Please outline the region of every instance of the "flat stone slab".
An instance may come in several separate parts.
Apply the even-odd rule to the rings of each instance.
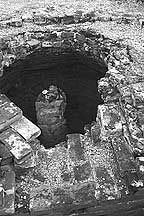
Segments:
[[[31,153],[32,150],[30,145],[20,136],[17,132],[10,128],[8,128],[8,129],[4,131],[1,133],[0,134],[0,141],[6,145],[6,146],[10,151],[13,156],[18,160],[22,159],[22,158],[30,153]]]
[[[13,214],[15,211],[14,202],[15,204],[15,173],[12,171],[2,171],[0,181],[0,215],[2,215]]]
[[[26,141],[30,141],[35,139],[41,134],[41,130],[29,120],[26,117],[22,116],[22,118],[21,118],[17,121],[12,124],[11,123],[11,127],[21,135]]]
[[[3,94],[0,94],[0,131],[1,131],[8,126],[14,122],[21,118],[22,114],[22,110],[18,107],[12,102]]]

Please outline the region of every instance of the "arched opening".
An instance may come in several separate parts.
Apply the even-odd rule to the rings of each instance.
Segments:
[[[97,110],[97,106],[103,102],[97,90],[97,80],[104,76],[107,69],[106,65],[99,62],[94,59],[83,54],[78,52],[66,53],[60,54],[48,53],[44,50],[38,50],[32,54],[28,56],[23,60],[20,60],[12,65],[10,68],[6,68],[3,76],[0,80],[1,85],[0,87],[1,91],[7,95],[11,100],[23,110],[24,115],[36,124],[35,102],[38,95],[43,89],[47,89],[49,85],[53,84],[60,88],[65,92],[67,99],[67,105],[65,115],[67,121],[69,133],[83,133],[83,128],[85,124],[89,123],[95,119]]]

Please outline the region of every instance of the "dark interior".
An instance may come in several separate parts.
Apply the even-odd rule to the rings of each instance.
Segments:
[[[78,52],[61,54],[49,54],[43,51],[38,51],[28,56],[25,60],[20,60],[9,68],[5,68],[4,76],[0,80],[0,86],[1,92],[5,93],[11,100],[23,110],[24,115],[34,123],[36,123],[35,106],[34,106],[36,99],[38,95],[43,89],[47,89],[49,85],[54,84],[60,88],[66,93],[67,99],[67,106],[65,114],[67,121],[69,133],[83,133],[83,128],[85,124],[89,123],[94,120],[96,116],[97,106],[103,102],[97,90],[97,80],[104,76],[107,69],[104,63],[97,62],[95,59],[86,56]]]

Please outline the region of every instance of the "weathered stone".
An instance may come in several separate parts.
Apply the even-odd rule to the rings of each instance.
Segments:
[[[30,13],[26,13],[22,15],[22,20],[25,22],[32,22],[33,20],[33,15]]]
[[[68,151],[71,162],[71,163],[76,164],[80,162],[81,161],[85,161],[84,151],[83,146],[81,139],[81,136],[83,135],[79,134],[68,134],[67,137],[67,141]]]
[[[1,170],[2,173],[1,174],[0,185],[1,183],[0,192],[1,196],[0,197],[0,204],[1,202],[0,209],[0,215],[2,215],[13,214],[15,211],[14,203],[15,201],[15,173],[12,171],[3,171]]]
[[[37,164],[37,158],[36,153],[32,151],[32,152],[27,155],[19,160],[15,159],[14,162],[15,160],[15,168],[18,168],[16,167],[21,168],[25,168],[23,169],[31,168],[35,167]]]
[[[62,42],[60,41],[55,41],[57,42],[53,42],[53,47],[57,48],[61,48],[62,44]]]
[[[48,48],[53,47],[53,43],[49,41],[43,41],[42,44],[42,48]]]
[[[0,134],[0,141],[6,145],[6,146],[10,151],[15,158],[19,160],[20,159],[28,154],[32,151],[31,146],[16,132],[14,130],[10,128],[7,129],[1,133]]]
[[[120,174],[123,176],[127,174],[128,173],[133,173],[135,172],[136,174],[137,169],[136,162],[135,164],[134,158],[131,152],[130,153],[128,147],[127,149],[128,143],[127,145],[126,141],[122,135],[121,136],[112,138],[112,145],[114,149],[114,153],[116,156],[117,161],[118,163]]]
[[[74,23],[74,16],[65,16],[61,18],[61,22],[64,26],[64,23],[66,25]]]
[[[88,180],[91,175],[92,170],[89,162],[86,162],[80,165],[74,166],[73,170],[74,168],[74,175],[76,182],[80,183],[81,181],[85,181],[85,180],[89,181]]]
[[[99,141],[101,131],[101,127],[99,122],[97,119],[97,121],[92,123],[91,126],[91,137],[94,144],[98,143],[96,142]]]
[[[12,18],[10,21],[9,25],[13,27],[22,27],[23,21],[22,23],[22,19],[18,18]]]
[[[26,141],[30,141],[36,139],[41,133],[40,129],[25,117],[23,115],[22,118],[12,124],[11,123],[11,127],[21,135]]]
[[[84,35],[82,34],[75,33],[74,36],[74,40],[80,44],[84,44],[82,43],[86,42],[86,39]]]
[[[54,145],[59,143],[65,140],[66,140],[67,127],[65,119],[63,122],[53,123],[55,124],[41,125],[39,123],[39,128],[41,129],[42,133],[40,137],[41,142],[44,146],[48,148],[49,147],[54,146]]]
[[[138,121],[142,131],[143,131],[143,135],[144,133],[144,109],[142,109],[144,108],[140,109],[137,111]]]
[[[89,202],[94,201],[96,201],[95,192],[95,183],[93,182],[86,182],[82,184],[78,184],[73,187],[73,191],[74,197],[73,203],[78,203],[80,204]]]
[[[99,105],[98,108],[98,118],[100,122],[101,126],[101,134],[100,136],[104,138],[108,137],[113,134],[117,134],[121,133],[122,129],[121,117],[120,113],[120,109],[118,105],[112,104],[106,104],[104,105]]]
[[[32,39],[32,40],[27,41],[27,43],[30,47],[31,48],[35,48],[40,45],[40,41],[36,39]]]
[[[38,25],[42,25],[46,24],[47,20],[47,17],[43,16],[45,15],[41,13],[34,13],[33,19],[34,23]]]
[[[107,74],[109,78],[109,82],[110,82],[113,87],[114,85],[114,87],[118,85],[122,85],[125,81],[125,79],[126,79],[124,75],[119,72],[119,71],[114,68],[110,69],[112,70],[108,70],[106,74]]]
[[[45,145],[51,146],[65,140],[65,136],[67,131],[66,122],[64,115],[66,103],[66,97],[64,91],[63,93],[61,89],[59,89],[55,86],[51,85],[48,90],[43,90],[39,95],[36,102],[35,103],[37,120],[38,124],[42,131],[42,133],[41,137],[42,143],[45,143]]]
[[[98,82],[98,90],[101,95],[102,99],[105,101],[107,101],[107,97],[110,95],[111,96],[113,92],[113,88],[109,82],[109,81],[108,77],[103,77],[105,78],[101,78]]]
[[[9,150],[4,144],[0,142],[0,157],[1,159],[0,164],[1,166],[12,163],[13,162],[12,155]]]
[[[139,170],[143,175],[144,171],[144,157],[142,155],[141,157],[137,157],[136,160],[138,164],[139,168]]]
[[[22,111],[3,94],[1,94],[0,97],[0,130],[2,130],[6,127],[8,126],[12,123],[16,121],[21,118],[22,114]]]

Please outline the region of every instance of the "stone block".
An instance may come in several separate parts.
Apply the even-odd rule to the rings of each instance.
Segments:
[[[26,117],[22,116],[22,118],[12,124],[11,123],[11,127],[23,137],[26,141],[30,141],[36,139],[41,133],[40,129],[29,120]]]
[[[138,121],[141,128],[144,134],[144,109],[140,109],[138,110],[137,111]]]
[[[55,41],[57,42],[53,42],[53,47],[57,48],[61,48],[62,44],[62,42],[60,41]]]
[[[144,171],[144,157],[142,155],[141,157],[137,157],[136,159],[139,169],[139,170],[143,175]]]
[[[66,39],[66,38],[71,39],[69,38],[73,39],[74,35],[74,32],[69,31],[67,32],[68,31],[63,31],[61,34],[61,38]]]
[[[0,215],[4,215],[13,214],[15,211],[14,202],[15,204],[15,173],[12,171],[2,171],[1,175],[0,184],[1,184],[0,191]]]
[[[18,18],[12,18],[10,21],[9,25],[13,27],[22,27],[23,24],[22,19]]]
[[[43,47],[41,48],[49,48],[53,47],[53,43],[49,41],[43,41],[41,46]]]
[[[119,171],[121,176],[123,176],[127,173],[134,172],[136,172],[137,168],[134,158],[132,154],[128,149],[128,145],[126,141],[123,136],[122,134],[121,136],[112,138],[112,140],[111,140],[114,151],[114,153],[116,157],[116,159],[118,163]]]
[[[16,121],[21,118],[22,114],[22,112],[20,108],[18,107],[7,98],[4,94],[0,94],[0,130],[2,130],[6,127],[10,125],[12,123]]]
[[[34,14],[33,20],[35,24],[39,25],[43,25],[46,24],[47,18],[42,14],[41,14],[37,13],[39,14]]]
[[[113,86],[117,87],[117,85],[122,85],[124,82],[126,78],[126,77],[117,70],[114,68],[112,69],[107,71],[106,74],[108,75],[110,84]]]
[[[78,184],[73,186],[73,203],[82,204],[89,202],[96,201],[95,192],[95,183],[93,182],[84,182],[86,183]]]
[[[13,158],[12,155],[9,150],[4,144],[0,142],[0,159],[1,157],[0,165],[2,166],[10,164],[13,162]]]
[[[0,141],[5,144],[8,149],[9,149],[11,153],[15,158],[19,160],[20,159],[28,154],[32,151],[31,147],[17,132],[10,128],[7,129],[1,133],[0,134]]]
[[[144,82],[140,82],[138,83],[130,84],[130,85],[120,88],[119,90],[123,98],[127,96],[132,96],[133,100],[133,105],[137,107],[135,108],[143,108],[144,106]]]
[[[61,22],[62,24],[66,24],[66,25],[74,23],[74,16],[65,16],[61,18]]]
[[[100,122],[101,126],[101,134],[100,136],[105,138],[108,137],[113,134],[118,134],[122,132],[122,128],[121,117],[120,110],[119,106],[112,103],[113,104],[109,104],[99,105],[98,108],[98,118]]]
[[[15,160],[15,167],[24,168],[22,169],[32,168],[36,166],[37,164],[37,156],[35,152],[32,152],[30,153],[26,156],[21,159],[22,160],[16,160],[15,158],[14,162]]]
[[[31,47],[29,48],[35,48],[40,45],[40,41],[36,39],[32,39],[28,41],[27,40],[27,44]]]
[[[81,136],[81,134],[74,133],[76,134],[69,134],[65,137],[67,137],[67,141],[68,151],[69,157],[71,161],[72,164],[76,164],[80,162],[81,161],[85,161],[85,158],[83,146],[81,139],[82,134]]]
[[[93,143],[97,143],[99,140],[101,131],[101,127],[99,122],[97,121],[98,122],[93,122],[91,125],[91,136]]]
[[[121,188],[119,187],[120,183],[120,180],[116,178],[116,176],[112,175],[115,173],[111,173],[110,169],[102,165],[101,165],[95,169],[96,176],[97,180],[95,184],[95,196],[96,200],[102,201],[107,200],[113,200],[121,198],[123,187],[121,184]]]
[[[53,123],[52,124],[56,122],[59,122],[60,118],[61,120],[61,115],[60,115],[58,107],[57,109],[52,109],[42,108],[41,110],[37,111],[36,116],[37,114],[37,120],[38,124],[49,124]]]

